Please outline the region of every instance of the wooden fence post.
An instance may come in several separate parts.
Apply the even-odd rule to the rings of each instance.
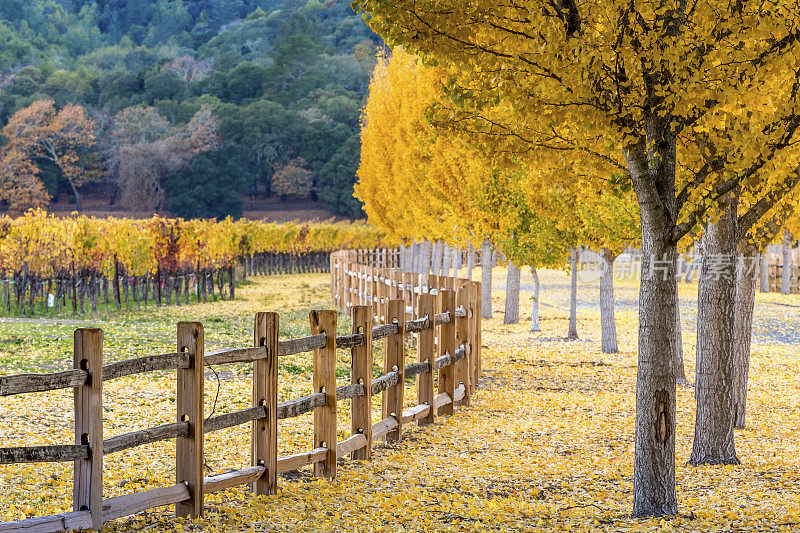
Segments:
[[[434,423],[435,414],[434,412],[435,380],[434,362],[436,357],[434,344],[436,331],[435,320],[437,298],[432,295],[426,294],[420,296],[418,317],[428,316],[429,322],[429,327],[419,333],[418,352],[418,362],[428,362],[429,366],[428,372],[420,374],[418,378],[418,404],[426,404],[430,406],[428,414],[418,422],[419,427]]]
[[[326,397],[326,403],[314,410],[314,448],[324,447],[328,449],[324,460],[314,463],[314,475],[318,477],[336,478],[337,446],[336,391],[335,369],[336,359],[336,340],[337,312],[328,310],[312,310],[309,315],[312,335],[326,334],[326,343],[325,347],[315,350],[313,356],[313,384],[315,393],[323,392]]]
[[[176,482],[186,484],[191,498],[175,505],[176,516],[196,518],[203,515],[203,420],[204,362],[204,328],[200,322],[179,322],[177,330],[177,351],[189,353],[189,368],[177,369],[177,421],[189,421],[189,432],[187,437],[177,437],[176,442]]]
[[[439,408],[438,415],[452,415],[455,401],[454,396],[456,375],[455,374],[455,364],[454,355],[456,347],[455,314],[455,293],[452,291],[445,290],[438,293],[440,296],[440,306],[441,312],[449,312],[450,320],[448,323],[442,324],[439,330],[439,348],[441,354],[449,354],[451,358],[450,364],[440,369],[438,387],[438,393],[446,392],[452,401]]]
[[[254,495],[268,495],[275,494],[277,489],[277,405],[278,373],[277,354],[279,323],[279,314],[272,312],[260,312],[255,314],[254,329],[254,346],[264,346],[266,350],[266,358],[254,361],[252,407],[266,406],[266,417],[252,421],[252,466],[265,466],[265,472],[253,485]]]
[[[404,299],[408,305],[412,307],[412,317],[414,315],[416,307],[415,306],[416,301],[414,297],[414,274],[406,272],[403,272],[401,276],[402,280],[402,290],[399,297],[400,299]]]
[[[103,523],[102,514],[103,430],[102,386],[103,382],[103,330],[81,328],[74,331],[74,368],[87,371],[89,378],[86,385],[74,388],[75,441],[76,445],[88,445],[90,450],[89,459],[74,460],[74,476],[73,507],[74,511],[87,511],[91,513],[92,527],[99,532]]]
[[[351,430],[353,435],[360,433],[366,437],[367,442],[366,446],[352,452],[350,457],[354,460],[371,460],[372,439],[371,390],[373,354],[372,337],[372,319],[373,313],[370,306],[353,307],[352,316],[352,332],[364,334],[364,344],[351,348],[351,384],[363,384],[365,395],[352,398],[351,403]]]
[[[463,384],[464,388],[464,395],[460,405],[470,405],[470,386],[471,378],[470,374],[469,337],[469,292],[463,288],[456,293],[457,306],[464,309],[467,314],[465,317],[455,319],[456,323],[456,340],[455,344],[457,348],[463,346],[465,350],[465,357],[456,362],[455,369],[455,385]]]
[[[344,273],[343,290],[343,304],[342,311],[348,312],[352,304],[352,277],[351,272],[353,268],[352,263],[343,263],[342,269]]]
[[[476,340],[473,352],[471,365],[473,369],[472,376],[472,381],[477,385],[481,374],[482,348],[482,328],[481,324],[482,318],[482,282],[473,282],[475,287],[474,302],[476,326],[475,333]]]
[[[367,270],[365,266],[360,262],[358,266],[359,276],[359,305],[368,305],[367,294]]]
[[[468,360],[469,384],[470,395],[474,393],[477,387],[477,376],[475,370],[475,365],[477,354],[477,349],[480,326],[480,315],[477,307],[477,303],[480,297],[480,292],[476,283],[472,282],[466,282],[463,287],[468,291],[469,297],[469,304],[467,311],[469,322],[469,341]]]
[[[399,332],[386,338],[384,354],[384,373],[395,371],[399,374],[397,384],[390,387],[383,393],[383,419],[394,416],[398,423],[397,427],[386,434],[386,442],[399,442],[402,431],[402,417],[404,394],[404,372],[405,368],[404,355],[405,341],[404,337],[405,329],[405,302],[401,300],[391,300],[388,305],[386,320],[387,324],[397,323]]]
[[[381,268],[373,269],[374,282],[373,286],[375,289],[375,301],[373,304],[377,310],[376,313],[379,324],[386,316],[386,303],[388,300],[386,297],[386,289],[384,272]]]

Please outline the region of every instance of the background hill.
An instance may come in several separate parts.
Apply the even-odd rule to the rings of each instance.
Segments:
[[[358,217],[362,209],[351,193],[359,157],[358,127],[360,114],[380,40],[352,10],[348,1],[246,0],[3,0],[0,4],[0,128],[37,101],[52,100],[57,111],[72,103],[84,107],[97,141],[76,150],[84,176],[77,190],[87,208],[145,212],[160,211],[188,217],[238,215],[244,210],[274,210],[275,202],[285,198],[305,208]],[[62,166],[36,152],[37,173],[58,211],[74,209],[75,194]],[[14,205],[13,175],[0,182],[6,204]],[[3,151],[10,151],[15,139],[5,130]],[[202,143],[194,142],[198,131],[208,134]]]

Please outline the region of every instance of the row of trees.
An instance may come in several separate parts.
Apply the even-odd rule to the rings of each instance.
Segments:
[[[117,309],[130,300],[146,304],[150,298],[158,304],[188,302],[192,292],[197,302],[215,296],[215,284],[221,297],[234,297],[234,266],[240,262],[245,274],[266,274],[325,270],[327,266],[327,252],[342,248],[376,247],[382,243],[382,234],[374,228],[356,223],[277,224],[227,218],[221,221],[170,219],[156,216],[145,220],[111,218],[100,219],[83,216],[66,218],[53,217],[40,210],[32,210],[19,218],[0,218],[0,270],[5,286],[6,309],[10,311],[15,304],[21,314],[34,312],[37,299],[58,309],[71,298],[73,311],[85,312],[85,299],[89,297],[93,310],[97,310],[98,297],[108,302],[110,290]]]
[[[351,196],[359,156],[358,119],[374,61],[374,49],[382,43],[345,2],[251,1],[212,2],[145,0],[124,3],[87,0],[33,0],[0,4],[0,128],[49,110],[48,137],[73,145],[72,161],[56,160],[43,150],[17,149],[11,126],[0,141],[0,156],[15,164],[27,178],[1,180],[0,194],[13,210],[21,211],[57,196],[72,197],[80,210],[82,191],[135,210],[167,210],[179,216],[218,217],[241,215],[244,196],[267,195],[317,197],[333,212],[350,216],[361,216],[360,204]],[[200,113],[212,128],[216,141],[198,152],[178,142],[182,131],[192,127]],[[134,117],[143,119],[146,139],[117,136],[118,124]],[[80,139],[71,136],[59,117],[79,127]],[[200,193],[204,190],[221,201],[211,202]],[[130,194],[133,185],[143,188],[144,194]]]
[[[755,279],[736,266],[771,242],[787,223],[798,199],[800,154],[793,148],[799,123],[796,85],[799,26],[784,17],[800,7],[796,1],[757,6],[715,1],[695,5],[625,1],[492,4],[364,0],[356,6],[368,14],[371,26],[390,43],[404,45],[427,62],[425,68],[412,56],[375,74],[365,117],[358,193],[372,222],[395,231],[406,240],[435,236],[454,243],[495,244],[512,263],[542,265],[551,252],[554,264],[564,265],[565,251],[581,244],[613,253],[626,243],[642,247],[633,515],[675,515],[675,387],[680,379],[676,263],[679,248],[702,238],[704,259],[699,294],[695,435],[691,463],[737,463],[733,423],[744,416],[744,396]],[[415,210],[397,199],[416,197]],[[382,116],[398,121],[397,135]]]

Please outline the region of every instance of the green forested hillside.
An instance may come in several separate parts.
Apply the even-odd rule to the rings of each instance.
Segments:
[[[0,199],[12,209],[20,209],[61,193],[77,197],[87,193],[108,195],[110,202],[137,209],[166,209],[180,216],[222,216],[242,213],[242,196],[278,194],[284,197],[317,197],[334,212],[356,217],[362,210],[351,194],[359,156],[358,121],[379,41],[345,0],[246,0],[3,0],[0,4],[0,125],[3,135]],[[61,147],[52,158],[48,151],[53,143]],[[52,107],[35,104],[52,100]]]

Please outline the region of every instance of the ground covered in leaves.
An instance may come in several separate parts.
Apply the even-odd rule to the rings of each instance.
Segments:
[[[426,429],[408,428],[400,445],[376,446],[372,462],[340,462],[338,478],[332,482],[313,479],[306,471],[280,478],[278,496],[253,498],[245,487],[208,496],[204,521],[176,521],[167,507],[109,523],[107,531],[404,531],[408,530],[467,531],[683,531],[794,530],[800,527],[799,381],[795,368],[800,348],[773,336],[797,316],[798,296],[759,295],[748,407],[748,429],[736,433],[740,466],[689,467],[695,405],[691,389],[678,390],[677,479],[681,516],[667,520],[631,520],[637,319],[635,306],[622,305],[617,314],[621,354],[600,355],[596,285],[582,285],[578,341],[562,341],[566,330],[565,275],[549,271],[542,276],[541,332],[529,333],[528,295],[523,293],[523,324],[503,326],[501,312],[484,324],[484,375],[472,405]],[[308,333],[307,310],[329,306],[325,275],[304,275],[260,279],[242,287],[238,301],[126,313],[93,321],[104,328],[106,361],[174,350],[175,322],[184,318],[205,323],[207,352],[223,346],[244,346],[250,341],[254,310],[280,311],[283,339]],[[71,509],[72,465],[17,465],[0,467],[0,521],[52,514]],[[174,420],[174,373],[163,372],[106,383],[104,393],[106,437]],[[72,438],[72,393],[56,392],[0,399],[0,446],[69,443]],[[0,373],[65,369],[71,359],[71,333],[76,323],[0,322]],[[174,440],[105,457],[104,490],[108,497],[174,483]],[[206,415],[249,407],[250,369],[243,365],[209,369],[206,375]],[[206,436],[207,475],[249,466],[249,425]],[[308,355],[281,359],[280,401],[310,393],[311,363]],[[281,455],[311,448],[311,418],[307,416],[278,424]],[[697,285],[681,285],[687,375],[692,379]],[[348,402],[339,402],[340,439],[349,436]],[[348,352],[341,351],[336,372],[341,383],[348,382]],[[635,283],[622,283],[617,292],[622,302],[636,294]],[[407,403],[411,405],[416,394],[412,382],[407,383]],[[502,311],[503,293],[498,289],[493,302]],[[347,319],[341,317],[340,333],[350,331]],[[381,353],[376,349],[376,376]],[[376,402],[374,418],[381,416]]]

